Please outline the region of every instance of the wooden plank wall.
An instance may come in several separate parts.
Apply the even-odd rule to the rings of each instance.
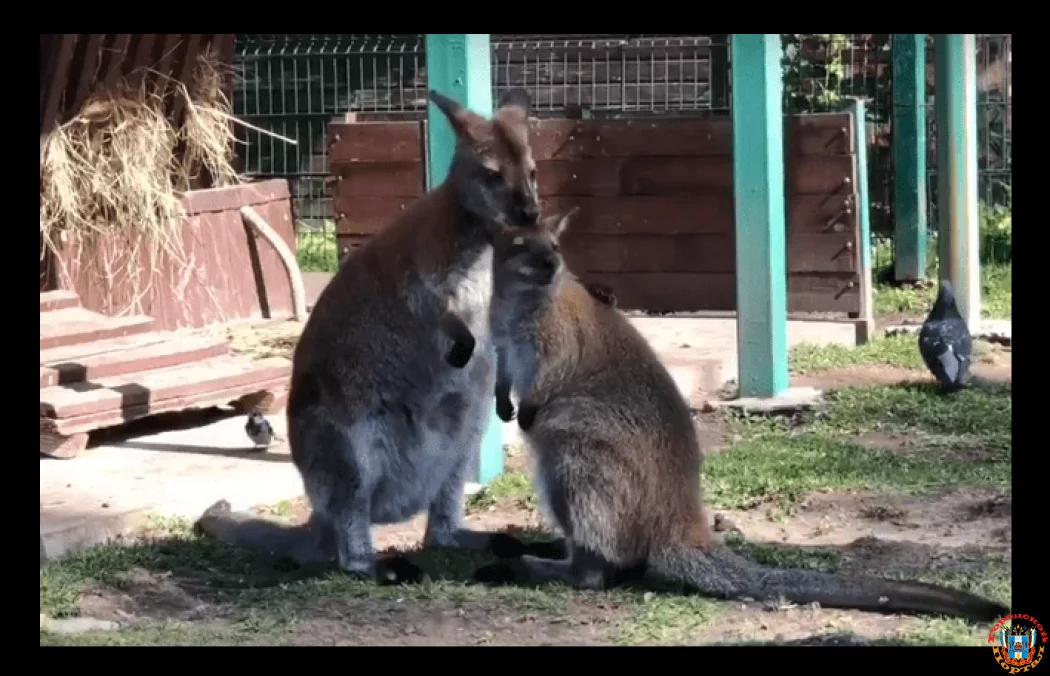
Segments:
[[[540,191],[547,210],[560,212],[579,205],[580,211],[562,242],[569,267],[581,278],[612,286],[623,308],[662,312],[734,310],[736,306],[735,242],[731,120],[724,118],[533,120],[530,140],[537,163]],[[859,282],[859,235],[854,211],[856,178],[851,117],[844,114],[788,116],[785,123],[789,312],[859,312]],[[330,161],[337,184],[335,201],[340,252],[352,251],[409,206],[425,190],[423,121],[363,122],[330,125]]]

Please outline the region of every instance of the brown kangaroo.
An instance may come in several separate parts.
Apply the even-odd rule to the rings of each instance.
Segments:
[[[487,547],[490,534],[462,529],[464,485],[475,463],[492,404],[495,370],[488,327],[494,233],[507,226],[535,227],[539,212],[535,167],[528,141],[528,96],[522,89],[506,93],[492,119],[479,116],[435,91],[429,99],[443,112],[456,134],[457,147],[446,182],[426,194],[359,249],[349,255],[317,301],[294,353],[287,416],[291,455],[313,508],[310,522],[294,527],[232,511],[224,500],[210,507],[197,523],[198,531],[234,544],[290,558],[302,565],[325,564],[335,559],[343,570],[394,582],[416,576],[421,571],[398,557],[377,566],[371,536],[371,524],[401,522],[426,509],[428,515],[425,544],[476,549]],[[449,348],[449,330],[460,320],[465,333],[450,333],[458,340]]]
[[[781,596],[793,602],[876,611],[904,611],[949,614],[990,621],[1009,612],[1003,605],[965,592],[932,585],[867,577],[846,577],[809,570],[764,567],[740,557],[714,538],[703,508],[700,481],[701,453],[689,406],[645,339],[621,313],[592,296],[565,267],[556,244],[569,219],[560,218],[537,230],[513,229],[495,237],[491,332],[498,353],[497,410],[505,421],[512,417],[511,388],[520,396],[519,424],[534,460],[534,482],[543,509],[565,538],[529,547],[506,534],[492,540],[493,552],[508,559],[476,570],[477,581],[533,583],[560,581],[578,588],[601,588],[648,574],[721,598],[763,598]]]

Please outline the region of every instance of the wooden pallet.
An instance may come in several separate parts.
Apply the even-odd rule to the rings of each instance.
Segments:
[[[80,307],[77,295],[67,291],[41,293],[40,408],[40,453],[69,459],[84,450],[90,431],[122,424],[159,413],[228,404],[269,409],[282,405],[286,395],[290,366],[289,359],[275,358],[259,361],[231,355],[224,339],[154,331],[152,318],[142,316],[118,318],[105,316]]]

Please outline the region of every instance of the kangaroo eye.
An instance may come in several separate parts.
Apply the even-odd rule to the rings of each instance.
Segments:
[[[557,253],[560,252],[560,245],[558,244],[553,244],[552,246],[552,250]]]
[[[532,168],[529,173],[529,179],[534,182],[536,179],[537,173],[535,168]]]

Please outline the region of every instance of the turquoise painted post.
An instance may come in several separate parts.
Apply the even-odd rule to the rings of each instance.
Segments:
[[[976,82],[976,36],[972,34],[935,34],[935,109],[938,161],[938,234],[940,278],[949,280],[953,285],[961,313],[973,332],[977,332],[980,321],[979,231],[977,187]]]
[[[426,34],[426,59],[428,87],[440,92],[479,114],[490,116],[493,112],[490,39],[488,34]],[[430,102],[427,111],[427,180],[429,188],[434,188],[445,180],[455,150],[455,137],[443,114]],[[489,483],[503,472],[503,456],[502,421],[495,414],[494,399],[489,423],[482,441],[476,480],[483,485]]]
[[[927,261],[926,102],[926,34],[893,34],[892,46],[893,115],[892,119],[895,237],[895,280],[916,282],[925,278]]]
[[[781,56],[782,48],[780,34],[732,34],[731,50],[734,181],[736,221],[736,264],[738,345],[740,397],[773,397],[788,388],[786,308],[787,304],[786,243]]]

